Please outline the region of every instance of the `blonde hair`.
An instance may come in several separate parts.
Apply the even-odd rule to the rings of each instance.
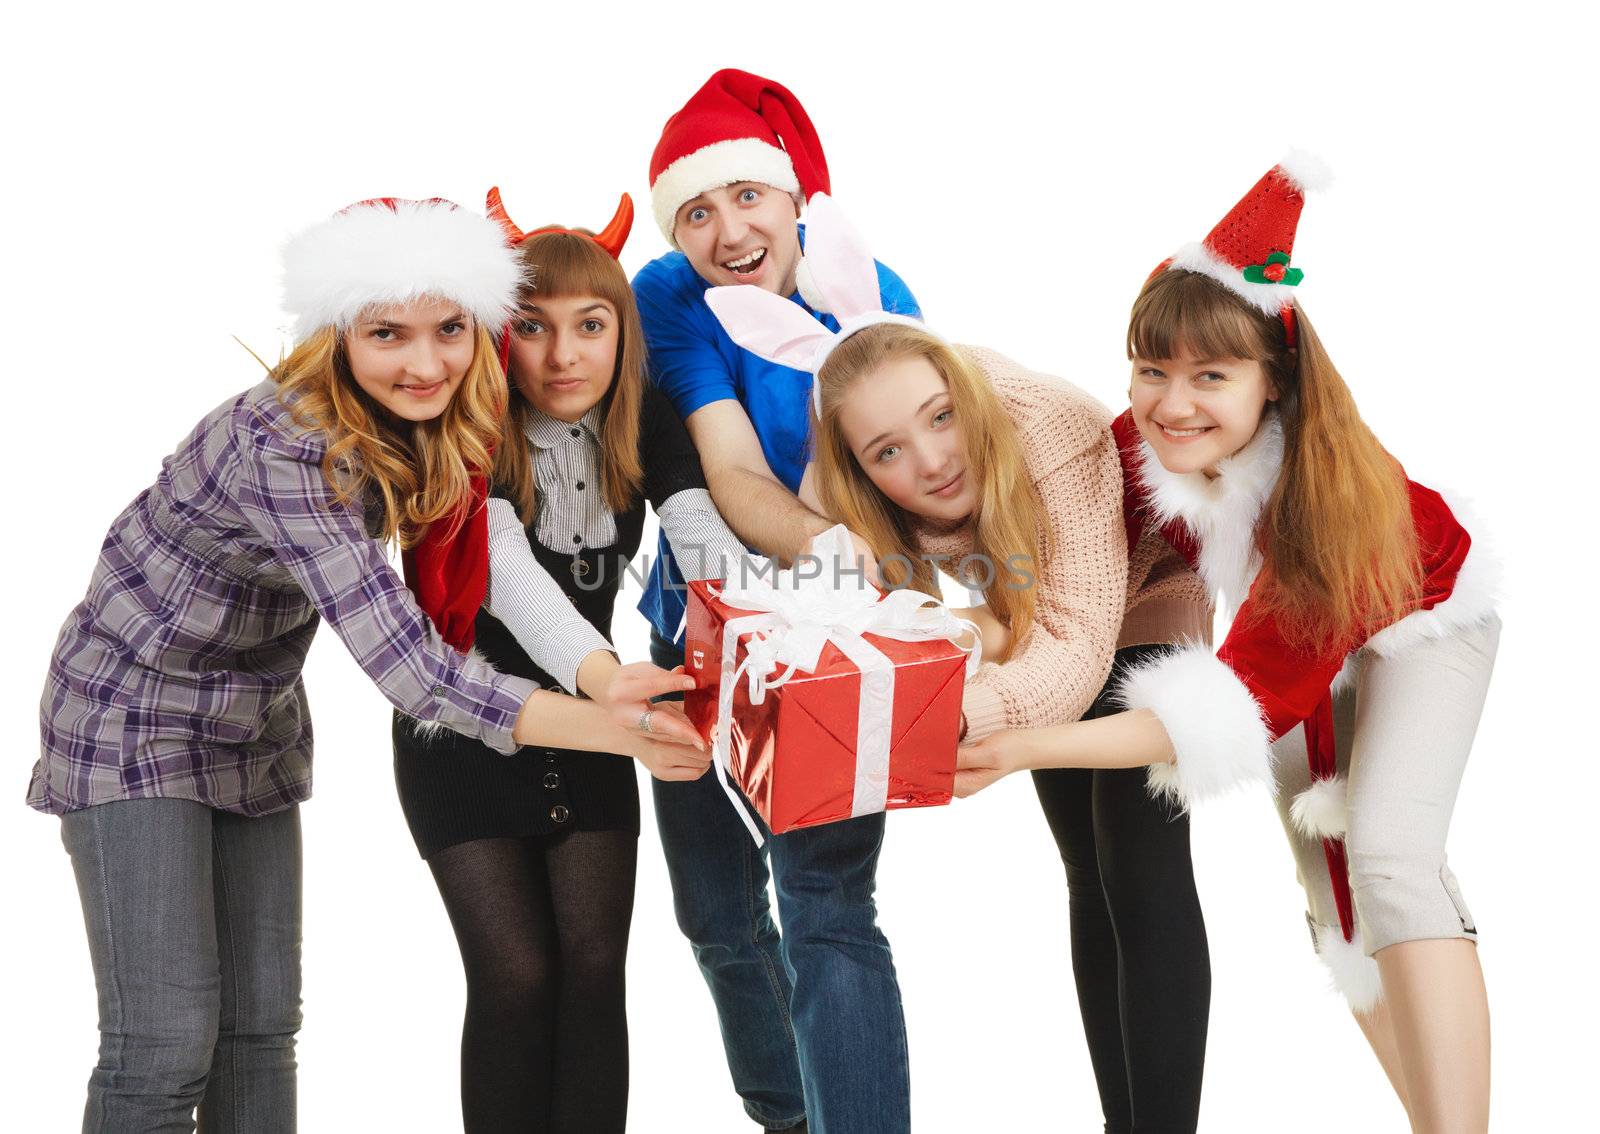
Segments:
[[[560,230],[531,235],[518,249],[532,283],[523,288],[518,301],[526,306],[541,297],[595,296],[613,306],[619,321],[619,335],[611,386],[600,403],[603,419],[600,435],[602,458],[602,490],[607,507],[614,513],[626,512],[637,501],[644,478],[637,441],[645,378],[645,351],[642,327],[632,289],[620,264],[581,230]],[[512,384],[513,395],[503,423],[503,436],[496,453],[495,480],[513,501],[524,524],[532,523],[536,509],[535,481],[525,430],[534,409]]]
[[[470,478],[488,471],[505,407],[505,384],[492,334],[474,320],[474,356],[444,413],[428,421],[410,423],[392,417],[356,384],[346,357],[343,333],[334,326],[323,327],[298,344],[269,372],[297,424],[325,432],[328,442],[321,468],[338,504],[347,506],[374,491],[383,503],[377,535],[406,549],[414,547],[430,524],[454,515],[470,498]]]
[[[1298,349],[1288,346],[1283,321],[1260,311],[1208,277],[1183,270],[1165,270],[1148,279],[1134,305],[1127,340],[1129,358],[1169,359],[1189,354],[1204,358],[1235,358],[1259,362],[1279,393],[1277,406],[1284,432],[1283,472],[1263,511],[1255,537],[1263,558],[1262,617],[1275,617],[1293,645],[1306,647],[1351,639],[1415,610],[1422,597],[1421,569],[1406,477],[1361,418],[1351,394],[1298,303],[1293,310]]]
[[[866,540],[879,560],[886,584],[911,587],[937,597],[939,590],[934,564],[918,553],[910,517],[875,486],[847,444],[838,420],[841,404],[851,388],[886,362],[914,356],[927,360],[947,383],[954,415],[962,431],[969,475],[980,476],[978,503],[969,521],[974,531],[974,554],[993,564],[992,580],[983,592],[990,611],[1011,631],[1013,650],[1032,627],[1037,598],[1032,582],[1042,569],[1045,553],[1041,506],[1027,471],[1017,429],[984,375],[955,349],[924,329],[898,324],[879,324],[855,333],[832,351],[817,377],[821,406],[815,425],[815,454],[818,494],[826,512]]]

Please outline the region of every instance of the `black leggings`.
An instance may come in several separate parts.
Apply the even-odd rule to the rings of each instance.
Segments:
[[[1191,867],[1188,816],[1149,796],[1144,768],[1125,770],[1050,769],[1033,772],[1037,794],[1065,865],[1069,891],[1071,953],[1079,1004],[1108,1134],[1175,1134],[1194,1131],[1197,1127],[1210,997],[1208,942]],[[1116,673],[1148,651],[1148,647],[1118,651]],[[1085,718],[1118,711],[1103,692]]]
[[[461,1048],[461,1092],[465,1134],[622,1133],[627,1118],[628,1062],[624,967],[633,902],[638,836],[626,831],[574,831],[552,838],[483,839],[448,847],[428,859],[454,928],[467,976],[467,1001]]]

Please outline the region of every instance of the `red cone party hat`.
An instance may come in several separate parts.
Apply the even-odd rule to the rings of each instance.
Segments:
[[[1331,178],[1325,166],[1316,158],[1297,152],[1269,170],[1213,229],[1203,242],[1186,246],[1156,269],[1184,269],[1208,275],[1263,311],[1283,319],[1290,344],[1294,342],[1293,305],[1296,287],[1304,277],[1301,269],[1290,264],[1294,241],[1306,193],[1323,189]]]

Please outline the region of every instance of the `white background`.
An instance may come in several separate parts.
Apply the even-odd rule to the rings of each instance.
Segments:
[[[1125,314],[1146,271],[1185,240],[1198,239],[1290,144],[1320,151],[1340,176],[1306,211],[1294,259],[1308,273],[1301,296],[1372,425],[1415,475],[1475,497],[1509,565],[1500,664],[1452,829],[1451,858],[1478,919],[1494,1017],[1496,1126],[1507,1131],[1589,1127],[1595,913],[1587,779],[1598,752],[1592,727],[1592,503],[1585,489],[1600,419],[1594,340],[1595,181],[1592,17],[1573,6],[1345,5],[1324,19],[1288,6],[1141,5],[1071,14],[990,2],[943,14],[857,5],[469,5],[34,6],[9,18],[0,57],[5,113],[4,217],[5,592],[11,645],[1,690],[9,785],[0,818],[4,892],[0,1127],[30,1131],[75,1130],[96,1045],[94,996],[77,897],[56,821],[23,808],[43,672],[59,623],[81,596],[107,525],[202,414],[261,376],[233,335],[267,358],[283,345],[275,262],[281,238],[359,197],[443,195],[475,207],[497,182],[519,223],[604,224],[621,189],[635,193],[640,219],[622,260],[631,272],[666,249],[648,212],[647,161],[662,123],[715,68],[732,64],[777,78],[799,93],[824,136],[837,196],[948,337],[991,346],[1123,405]],[[1065,882],[1028,780],[1020,776],[965,804],[892,817],[878,887],[906,1003],[919,1131],[1098,1130],[1097,1105],[1067,969]],[[456,1053],[463,982],[448,922],[393,797],[386,705],[328,633],[306,666],[319,747],[316,799],[306,807],[305,1025],[300,1044],[303,1129],[441,1131],[457,1126]],[[1194,849],[1215,971],[1203,1128],[1213,1131],[1401,1129],[1398,1106],[1310,953],[1290,860],[1265,795],[1210,806],[1194,819]],[[676,926],[647,801],[629,972],[634,1130],[748,1130],[729,1085],[710,1001]],[[617,640],[628,659],[644,657],[644,623],[621,601]]]

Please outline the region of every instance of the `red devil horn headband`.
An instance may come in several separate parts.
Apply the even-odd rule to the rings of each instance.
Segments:
[[[603,230],[595,236],[560,226],[550,226],[524,233],[513,222],[506,211],[498,187],[489,189],[486,200],[487,215],[504,229],[511,245],[516,246],[533,236],[554,232],[565,232],[579,235],[596,243],[614,259],[618,259],[632,227],[634,212],[632,198],[626,193],[622,194],[613,217]]]
[[[634,206],[631,198],[625,191],[621,196],[616,210],[611,220],[601,232],[592,239],[599,244],[615,259],[620,258],[620,253],[630,233],[634,216]]]
[[[514,246],[519,245],[527,237],[511,220],[504,207],[498,187],[493,187],[487,192],[486,203],[486,213],[489,219],[499,224],[506,233],[510,244]]]

